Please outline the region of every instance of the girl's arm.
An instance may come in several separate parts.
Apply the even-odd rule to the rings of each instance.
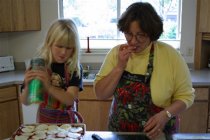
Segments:
[[[65,90],[61,88],[51,85],[51,80],[50,76],[47,71],[41,71],[37,70],[36,73],[37,78],[42,81],[42,82],[44,86],[45,91],[50,95],[54,97],[56,99],[62,103],[68,105],[66,106],[73,105],[74,101],[74,100],[78,98],[79,88],[80,87],[74,86],[70,86]]]
[[[24,83],[23,87],[24,85],[22,92],[21,90],[21,95],[19,97],[21,102],[26,105],[29,105],[28,101],[27,97],[28,99],[28,91],[29,93],[28,86],[30,81],[36,77],[36,73],[35,72],[30,69],[32,68],[30,68],[26,70],[24,78]]]
[[[49,94],[62,103],[68,105],[66,106],[73,105],[74,101],[74,100],[78,98],[79,88],[75,86],[72,86],[68,87],[66,91],[63,89],[50,85],[48,89],[48,94]]]
[[[28,87],[24,85],[24,89],[22,89],[21,94],[19,96],[21,103],[23,103],[25,105],[29,105],[27,98],[28,96]]]

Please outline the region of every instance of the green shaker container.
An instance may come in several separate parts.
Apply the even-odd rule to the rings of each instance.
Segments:
[[[39,103],[43,102],[44,98],[43,97],[43,87],[42,82],[38,79],[34,78],[36,79],[31,80],[29,84],[29,90],[28,101],[30,104],[35,103]],[[33,58],[35,59],[31,59],[30,65],[31,65],[32,70],[44,70],[45,64],[45,63],[44,59],[40,58]]]

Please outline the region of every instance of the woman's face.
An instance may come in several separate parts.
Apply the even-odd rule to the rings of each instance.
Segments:
[[[66,47],[55,44],[53,44],[51,48],[51,50],[53,58],[53,62],[60,63],[65,63],[72,55],[74,50],[73,47]]]
[[[130,25],[129,31],[124,33],[126,39],[129,47],[130,46],[137,48],[134,51],[134,53],[137,53],[142,51],[149,45],[151,41],[149,37],[146,33],[142,32],[141,28],[139,26],[137,21],[133,21]]]

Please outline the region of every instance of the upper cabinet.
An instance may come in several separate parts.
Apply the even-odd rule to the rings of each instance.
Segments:
[[[198,10],[199,10],[197,14],[199,14],[199,32],[210,32],[210,1],[208,0],[198,0],[197,5],[198,3],[199,8],[198,6]]]
[[[40,10],[40,0],[0,0],[0,32],[4,32],[29,31],[41,30]]]
[[[208,59],[210,59],[210,0],[198,0],[197,3],[197,9],[196,24],[196,28],[195,43],[194,68],[197,69],[203,69],[208,67]]]

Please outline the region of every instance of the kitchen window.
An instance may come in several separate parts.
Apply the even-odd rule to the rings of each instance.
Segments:
[[[117,26],[117,21],[121,14],[130,4],[138,1],[147,2],[151,3],[162,18],[164,23],[164,32],[159,40],[161,40],[170,44],[175,48],[179,49],[180,43],[180,34],[181,30],[180,26],[181,14],[181,0],[60,0],[60,18],[71,18],[77,25],[80,37],[81,45],[82,50],[87,48],[87,37],[89,37],[89,42],[91,50],[108,50],[118,44],[125,42],[124,35],[118,31]]]

